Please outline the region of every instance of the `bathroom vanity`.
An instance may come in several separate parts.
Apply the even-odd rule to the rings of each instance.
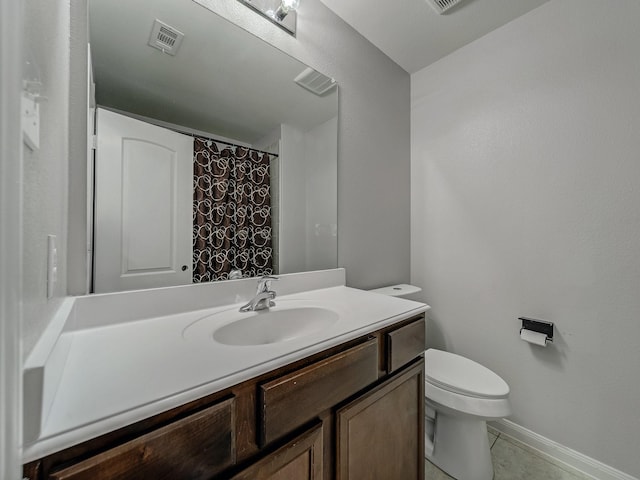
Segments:
[[[136,327],[163,331],[163,323],[181,329],[187,349],[161,352],[165,356],[191,354],[199,362],[211,361],[195,374],[184,372],[190,390],[178,387],[170,367],[148,370],[150,397],[144,398],[145,385],[132,366],[131,378],[105,378],[101,380],[130,387],[119,392],[129,403],[129,409],[120,406],[109,415],[107,405],[84,405],[95,394],[94,402],[100,403],[101,378],[94,378],[82,388],[76,374],[64,372],[57,388],[79,387],[77,406],[61,405],[65,392],[57,392],[50,408],[49,419],[44,421],[38,438],[26,452],[25,477],[32,479],[80,480],[85,479],[303,479],[424,478],[424,364],[422,356],[425,344],[424,304],[338,286],[288,295],[279,300],[284,310],[295,303],[294,312],[302,312],[300,304],[328,307],[340,317],[336,323],[317,332],[267,345],[218,345],[206,334],[201,342],[189,342],[186,332],[231,310],[222,308],[147,320]],[[92,329],[76,330],[64,367],[72,370],[77,357],[73,347],[95,349],[81,344],[91,340]],[[176,394],[163,397],[155,390],[165,376]],[[104,343],[118,326],[96,327]],[[209,382],[205,380],[207,370],[213,372]],[[90,373],[94,359],[85,365]],[[211,351],[221,349],[219,358]],[[177,357],[170,364],[182,362]]]

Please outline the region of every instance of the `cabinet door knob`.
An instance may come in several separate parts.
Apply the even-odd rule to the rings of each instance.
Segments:
[[[183,265],[181,269],[183,270],[181,271],[185,271],[189,268],[188,267],[187,265]]]

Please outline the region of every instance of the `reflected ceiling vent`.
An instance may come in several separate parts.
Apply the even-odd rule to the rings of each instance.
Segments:
[[[182,41],[184,34],[172,27],[156,19],[153,26],[148,44],[149,45],[170,55],[175,55]]]
[[[307,68],[294,79],[297,84],[317,95],[320,96],[333,89],[336,85],[336,81],[329,77],[320,73],[312,68]]]
[[[442,14],[460,2],[462,0],[425,0],[438,14]]]

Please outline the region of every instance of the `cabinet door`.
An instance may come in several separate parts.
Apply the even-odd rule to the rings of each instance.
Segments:
[[[282,447],[253,464],[230,479],[232,480],[321,480],[323,476],[323,434],[322,424],[318,424]]]
[[[424,363],[421,357],[409,367],[363,396],[337,411],[337,480],[407,480],[424,478]]]

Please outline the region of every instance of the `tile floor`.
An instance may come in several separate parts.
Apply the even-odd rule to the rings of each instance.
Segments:
[[[494,480],[591,480],[592,477],[576,471],[565,465],[551,461],[537,454],[534,450],[507,436],[501,435],[495,429],[488,432],[494,468]],[[425,480],[453,480],[451,477],[425,459]]]

